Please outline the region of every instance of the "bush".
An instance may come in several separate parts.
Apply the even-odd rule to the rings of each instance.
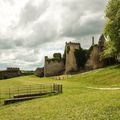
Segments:
[[[54,53],[53,56],[54,58],[61,59],[61,53]]]

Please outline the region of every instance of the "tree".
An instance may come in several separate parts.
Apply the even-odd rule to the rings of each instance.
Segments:
[[[103,56],[107,57],[116,56],[119,52],[120,54],[120,0],[109,0],[106,11],[106,17],[107,19],[104,31],[105,35],[109,38],[107,42],[106,43],[105,49],[103,54],[104,54]]]

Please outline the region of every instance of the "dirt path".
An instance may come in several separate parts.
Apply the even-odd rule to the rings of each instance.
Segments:
[[[119,86],[118,88],[103,88],[91,87],[86,87],[90,89],[103,90],[120,90]]]

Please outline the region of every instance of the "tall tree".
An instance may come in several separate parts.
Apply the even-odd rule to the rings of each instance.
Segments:
[[[106,57],[110,57],[114,56],[119,53],[120,53],[120,0],[109,0],[106,11],[106,17],[107,19],[104,31],[106,36],[107,36],[108,40],[106,43],[105,51],[104,52],[104,56]]]

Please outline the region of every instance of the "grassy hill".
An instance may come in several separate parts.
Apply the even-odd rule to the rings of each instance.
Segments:
[[[31,76],[19,77],[7,80],[1,80],[0,83],[0,87],[1,89],[5,89],[9,87],[17,87],[23,85],[31,85],[39,83],[62,83],[64,87],[63,88],[63,94],[58,95],[54,96],[36,99],[19,103],[9,105],[0,107],[0,120],[120,120],[120,90],[103,90],[91,89],[87,87],[107,88],[120,87],[120,66],[113,66],[106,68],[88,72],[86,73],[75,75],[66,77],[66,80],[57,80],[56,81],[54,77],[48,78],[39,78],[35,76]]]

